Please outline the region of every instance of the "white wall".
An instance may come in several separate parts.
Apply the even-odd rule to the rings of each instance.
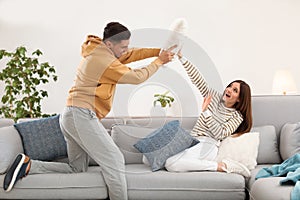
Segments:
[[[214,65],[221,78],[223,86],[231,81],[238,78],[246,80],[251,86],[253,95],[272,94],[272,79],[277,69],[289,69],[296,78],[300,71],[300,60],[298,55],[300,51],[300,0],[254,0],[250,1],[232,0],[173,0],[163,1],[159,0],[145,1],[134,0],[124,1],[110,1],[88,0],[83,1],[59,0],[0,0],[0,49],[13,50],[18,46],[24,45],[30,50],[41,49],[44,53],[43,59],[56,67],[59,81],[47,86],[49,97],[43,102],[43,111],[48,112],[60,112],[64,105],[67,93],[72,84],[77,66],[80,60],[80,47],[87,34],[96,34],[101,36],[104,26],[111,21],[119,21],[132,30],[150,29],[167,29],[175,18],[184,17],[189,25],[188,38],[198,44]],[[192,98],[182,100],[178,106],[188,115],[196,115],[199,110],[189,111],[182,104],[193,106],[199,105],[199,96],[193,87]],[[300,86],[299,78],[296,82],[299,92]],[[0,85],[0,97],[4,88]],[[131,111],[120,111],[119,115]],[[131,101],[125,100],[129,105]],[[193,55],[191,59],[197,59]],[[133,90],[138,91],[136,86]],[[204,70],[206,66],[201,66]],[[212,80],[213,78],[205,77]]]

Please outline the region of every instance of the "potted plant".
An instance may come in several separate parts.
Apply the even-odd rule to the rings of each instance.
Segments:
[[[171,106],[171,105],[174,100],[175,99],[171,96],[166,95],[170,92],[168,91],[164,92],[166,93],[160,94],[154,94],[155,99],[153,103],[154,107],[155,107],[157,102],[160,102],[161,107],[166,107],[168,104],[170,108]]]
[[[38,60],[42,53],[39,49],[35,50],[30,57],[26,55],[27,51],[26,47],[20,46],[13,52],[9,52],[5,50],[0,50],[0,60],[6,58],[6,66],[0,73],[0,81],[4,81],[4,93],[1,99],[2,105],[0,108],[0,114],[2,117],[11,118],[16,121],[20,118],[34,118],[51,116],[48,114],[43,114],[41,110],[41,100],[49,96],[47,90],[39,89],[37,86],[48,83],[50,79],[57,81],[56,69],[47,62],[42,63]]]

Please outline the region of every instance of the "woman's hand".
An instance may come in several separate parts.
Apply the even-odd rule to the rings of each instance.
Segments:
[[[202,112],[206,111],[211,101],[212,97],[211,95],[206,96],[208,97],[204,97],[204,98],[202,106]]]

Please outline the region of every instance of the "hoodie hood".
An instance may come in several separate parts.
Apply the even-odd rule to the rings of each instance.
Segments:
[[[82,45],[81,55],[84,57],[85,57],[91,54],[91,53],[96,47],[102,43],[102,39],[97,36],[93,35],[88,35],[86,40]]]

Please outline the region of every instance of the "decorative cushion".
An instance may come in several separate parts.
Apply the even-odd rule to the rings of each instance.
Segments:
[[[278,139],[276,133],[275,126],[271,125],[264,125],[266,126],[261,126],[253,127],[251,131],[252,132],[258,132],[259,134],[259,146],[258,150],[257,163],[260,164],[276,164],[281,163],[281,158],[279,152],[278,143]]]
[[[19,153],[23,153],[23,149],[22,142],[20,136],[14,126],[9,126],[1,128],[0,129],[0,174],[1,174],[5,173],[7,169],[12,163],[16,157]]]
[[[22,139],[23,144],[24,148],[24,153],[33,159],[37,160],[46,161],[51,161],[61,157],[67,157],[67,149],[66,142],[60,128],[59,121],[59,115],[50,117],[18,123],[14,125],[18,131]]]
[[[179,120],[174,120],[167,123],[162,127],[154,131],[144,138],[140,139],[134,146],[136,148],[145,155],[149,162],[151,166],[152,171],[156,171],[164,167],[165,161],[170,157],[198,143],[199,141],[191,136],[190,134],[180,127]]]
[[[218,154],[217,159],[218,161],[222,161],[224,159],[229,158],[233,160],[237,161],[243,164],[249,169],[254,169],[257,164],[257,161],[256,161],[258,153],[259,141],[259,133],[257,132],[250,132],[242,135],[238,137],[233,137],[231,136],[224,139],[221,143]]]
[[[285,160],[297,153],[300,153],[300,122],[296,123],[287,123],[282,127],[280,137],[280,153],[283,160]]]

